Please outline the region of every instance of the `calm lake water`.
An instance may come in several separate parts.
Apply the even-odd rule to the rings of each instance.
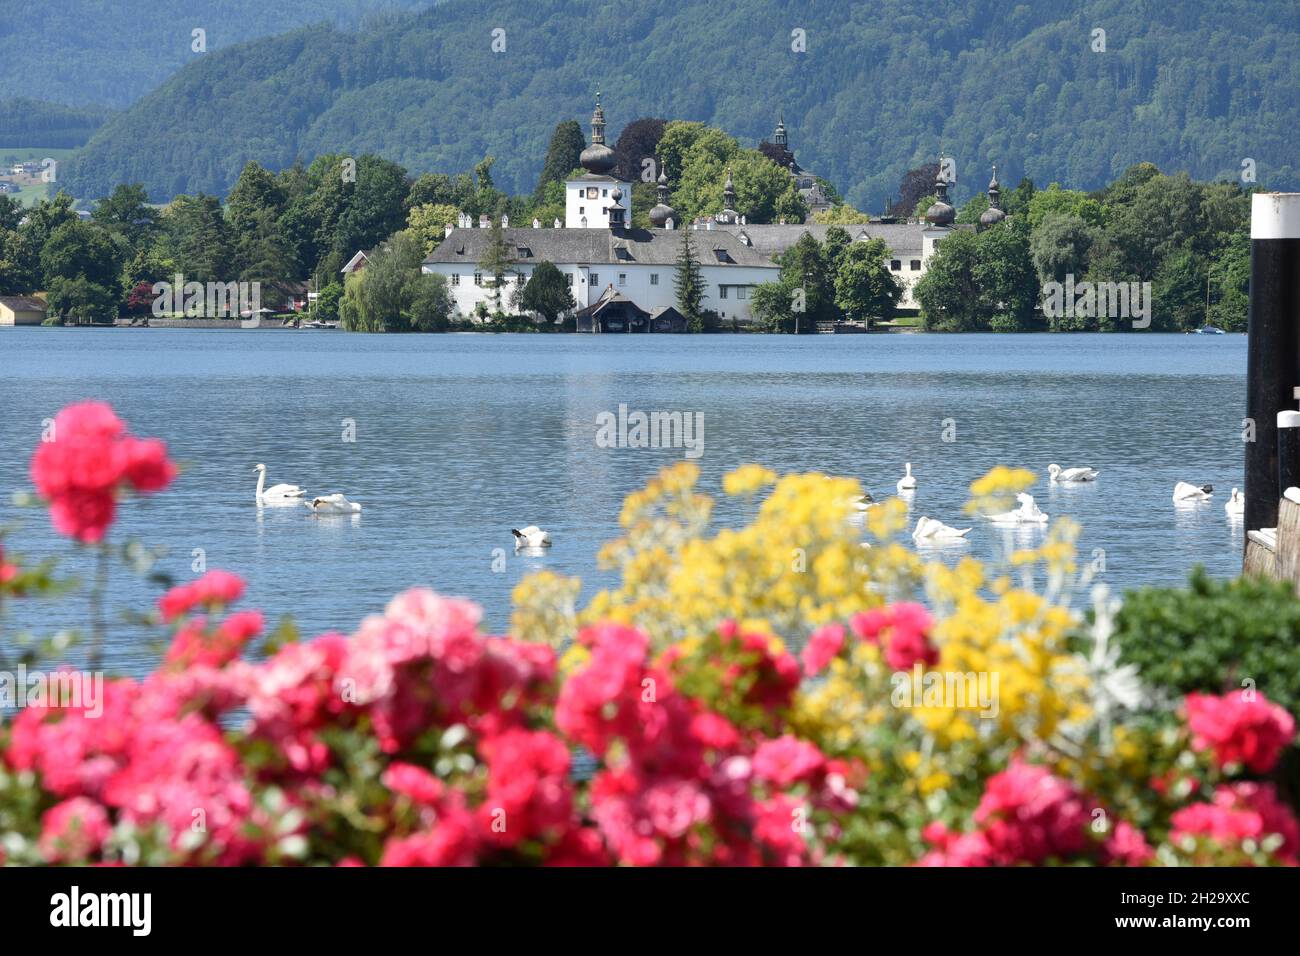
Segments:
[[[492,628],[505,625],[510,591],[521,575],[538,567],[584,577],[586,595],[608,580],[593,565],[598,545],[616,535],[621,498],[684,451],[597,447],[597,415],[626,404],[630,410],[700,412],[705,416],[701,487],[720,494],[720,475],[743,462],[760,462],[778,471],[819,470],[858,477],[879,497],[890,492],[909,460],[920,483],[912,511],[958,525],[969,482],[1000,462],[1038,470],[1037,501],[1049,515],[1070,515],[1083,523],[1082,551],[1104,548],[1109,582],[1115,588],[1179,583],[1197,561],[1223,577],[1240,569],[1241,529],[1226,519],[1223,504],[1232,485],[1241,485],[1246,338],[1169,335],[574,336],[508,335],[363,336],[340,333],[8,328],[0,332],[0,525],[18,524],[9,546],[30,556],[57,555],[63,570],[90,579],[90,559],[52,533],[44,513],[13,508],[8,492],[30,486],[26,465],[44,420],[68,402],[95,397],[112,403],[136,434],[163,437],[186,470],[169,493],[126,504],[114,532],[168,548],[162,570],[189,580],[193,549],[204,549],[208,566],[237,570],[251,582],[246,605],[295,616],[306,633],[350,629],[404,586],[427,585],[482,602]],[[116,670],[142,671],[157,653],[144,632],[119,620],[123,611],[150,606],[159,589],[114,570],[108,662]],[[361,516],[319,520],[302,509],[256,508],[256,463],[267,463],[269,483],[296,482],[313,494],[341,491],[365,506]],[[85,620],[84,599],[11,605],[8,625],[48,631]],[[556,544],[542,557],[514,556],[510,528],[528,524],[549,529]],[[1054,489],[1045,480],[1050,462],[1097,467],[1103,474],[1096,484]],[[1213,502],[1181,511],[1169,499],[1178,479],[1215,485]],[[976,523],[966,553],[988,559],[1012,542],[986,523]],[[491,570],[498,547],[510,555],[503,573]],[[943,442],[944,419],[956,420],[956,442]],[[716,518],[723,525],[739,517],[723,505]],[[344,442],[345,419],[355,423],[355,442]]]

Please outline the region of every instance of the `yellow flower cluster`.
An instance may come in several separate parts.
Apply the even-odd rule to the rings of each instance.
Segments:
[[[966,506],[967,513],[974,515],[984,515],[995,514],[1009,510],[1015,506],[1015,495],[1025,491],[1035,483],[1036,475],[1027,469],[998,466],[970,485],[971,499]]]
[[[576,605],[582,582],[577,577],[564,577],[548,571],[541,571],[521,579],[512,592],[511,635],[524,641],[549,644],[558,649],[571,642],[576,633]]]
[[[526,579],[516,590],[516,633],[526,636],[549,632],[568,635],[578,626],[609,619],[638,626],[660,647],[701,638],[728,617],[798,647],[816,627],[898,600],[924,600],[936,618],[929,639],[938,647],[939,663],[927,669],[971,691],[982,687],[990,700],[922,695],[899,706],[897,680],[878,645],[856,641],[801,691],[790,723],[829,753],[863,761],[872,773],[892,779],[932,809],[947,800],[950,788],[968,786],[1015,751],[1048,747],[1090,719],[1088,672],[1066,641],[1080,622],[1067,603],[1075,572],[1075,524],[1058,520],[1039,547],[1011,554],[1005,571],[993,572],[969,556],[953,565],[924,561],[897,540],[907,523],[907,507],[896,498],[859,511],[862,489],[856,480],[811,473],[779,476],[758,466],[744,466],[723,478],[725,492],[744,501],[751,519],[739,528],[710,529],[714,501],[697,489],[698,468],[686,462],[662,471],[644,490],[628,496],[620,519],[625,534],[601,550],[603,565],[620,571],[620,582],[574,613],[578,582],[550,575]],[[999,467],[971,485],[971,509],[982,512],[1033,483],[1033,473]]]
[[[663,470],[644,490],[627,497],[621,520],[626,535],[602,549],[602,564],[621,570],[621,586],[597,595],[579,617],[583,623],[609,618],[642,627],[659,647],[710,630],[731,617],[798,643],[815,627],[882,602],[882,587],[919,582],[921,564],[910,551],[894,546],[866,548],[856,505],[863,492],[856,480],[813,474],[778,476],[757,466],[744,466],[723,478],[726,492],[748,499],[765,487],[772,487],[749,524],[738,529],[725,528],[710,536],[705,533],[712,510],[712,498],[694,491],[699,469],[687,462]],[[868,510],[865,523],[868,535],[883,544],[906,524],[906,508],[896,500]]]

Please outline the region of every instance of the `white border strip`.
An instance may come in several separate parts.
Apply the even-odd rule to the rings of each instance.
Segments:
[[[1300,193],[1257,193],[1252,195],[1251,224],[1251,240],[1293,239],[1300,238]]]

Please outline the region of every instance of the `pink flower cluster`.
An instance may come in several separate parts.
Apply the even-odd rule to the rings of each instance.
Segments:
[[[173,587],[157,602],[163,621],[169,622],[196,609],[211,611],[237,603],[243,595],[245,586],[242,578],[233,573],[220,570],[211,570],[192,582]]]
[[[818,859],[812,817],[817,811],[849,808],[857,800],[848,779],[861,771],[825,757],[814,745],[787,734],[773,739],[753,728],[738,726],[677,689],[672,668],[682,660],[677,650],[652,663],[645,634],[633,628],[608,623],[582,632],[578,640],[590,649],[590,660],[562,687],[554,716],[558,729],[602,759],[604,765],[591,784],[592,815],[617,861],[633,865],[760,864],[798,865]],[[769,712],[787,707],[798,681],[798,669],[788,654],[772,655],[767,637],[742,633],[730,622],[719,633],[724,653],[740,650],[763,655],[739,696]],[[725,680],[738,678],[724,657],[718,663]]]
[[[144,494],[160,491],[169,485],[178,471],[168,458],[165,445],[157,439],[142,439],[129,435],[124,424],[106,403],[86,402],[67,406],[55,417],[49,440],[41,442],[31,459],[30,474],[40,494],[49,502],[51,521],[58,532],[84,542],[101,542],[115,517],[117,498],[125,488]]]
[[[49,862],[84,862],[95,858],[110,834],[110,817],[136,828],[159,832],[176,860],[236,865],[260,860],[266,842],[254,833],[271,822],[254,807],[251,783],[234,749],[225,740],[218,724],[187,708],[188,700],[177,694],[166,678],[155,675],[140,684],[125,679],[105,683],[101,714],[87,707],[25,708],[13,723],[5,760],[11,769],[38,772],[44,790],[63,801],[45,814],[40,845]]]
[[[1242,851],[1244,841],[1251,841],[1257,846],[1270,838],[1279,842],[1272,854],[1274,861],[1288,865],[1298,865],[1300,852],[1300,827],[1288,806],[1281,802],[1270,783],[1240,782],[1217,787],[1211,802],[1193,804],[1176,811],[1172,818],[1171,840],[1176,846],[1186,840],[1205,839],[1230,850]]]
[[[1262,694],[1254,693],[1248,698],[1240,691],[1231,691],[1221,696],[1193,693],[1186,696],[1185,703],[1188,725],[1193,735],[1193,744],[1198,750],[1210,749],[1221,768],[1231,764],[1240,764],[1254,773],[1267,773],[1275,766],[1283,750],[1292,743],[1295,735],[1295,720],[1285,709],[1266,700]]]
[[[850,621],[850,630],[860,640],[882,646],[886,661],[893,670],[910,670],[917,661],[929,666],[937,664],[940,656],[938,648],[930,641],[929,635],[933,622],[929,612],[921,605],[910,602],[899,603],[855,614]],[[846,646],[846,632],[844,626],[833,622],[818,629],[811,634],[801,654],[804,673],[812,677],[821,672]]]
[[[1094,862],[1141,865],[1153,855],[1141,833],[1125,821],[1105,821],[1106,840],[1096,840],[1089,834],[1097,807],[1071,784],[1044,768],[1016,760],[1003,772],[989,778],[973,818],[977,828],[970,832],[955,833],[939,822],[928,825],[923,836],[936,849],[921,859],[920,866],[1003,866],[1089,860]]]
[[[21,570],[16,563],[6,561],[4,547],[2,541],[0,541],[0,590],[6,586],[17,580],[21,573]]]
[[[918,661],[930,667],[939,662],[939,649],[928,639],[933,623],[931,616],[921,604],[902,602],[887,607],[874,609],[854,615],[850,623],[853,632],[862,640],[882,644],[887,664],[896,671],[910,670]]]

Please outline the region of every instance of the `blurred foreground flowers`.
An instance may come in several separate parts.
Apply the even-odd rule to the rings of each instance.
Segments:
[[[624,504],[621,537],[601,553],[621,583],[580,605],[580,582],[540,573],[519,584],[511,636],[483,635],[477,606],[417,589],[399,595],[353,634],[262,644],[261,614],[238,609],[244,582],[215,570],[160,597],[153,625],[169,633],[170,649],[144,680],[108,679],[101,700],[27,702],[0,730],[0,858],[9,863],[429,865],[732,865],[1295,864],[1300,830],[1269,775],[1295,738],[1294,716],[1257,690],[1169,695],[1143,686],[1110,648],[1112,615],[1103,598],[1091,623],[1069,603],[1081,583],[1069,523],[1056,524],[1039,547],[1009,554],[1005,569],[926,561],[897,541],[907,510],[895,499],[859,514],[857,482],[814,474],[782,476],[749,465],[726,477],[724,488],[751,517],[739,528],[712,529],[714,505],[690,464],[667,469]],[[90,483],[115,502],[121,482],[155,491],[175,475],[160,445],[133,446],[118,421],[97,410],[74,451],[37,451],[38,490],[53,503]],[[0,550],[0,601],[22,600],[39,580],[20,558]],[[85,542],[102,539],[113,514],[100,506],[56,527]],[[976,501],[1022,487],[1033,477],[1002,470],[972,487]]]

